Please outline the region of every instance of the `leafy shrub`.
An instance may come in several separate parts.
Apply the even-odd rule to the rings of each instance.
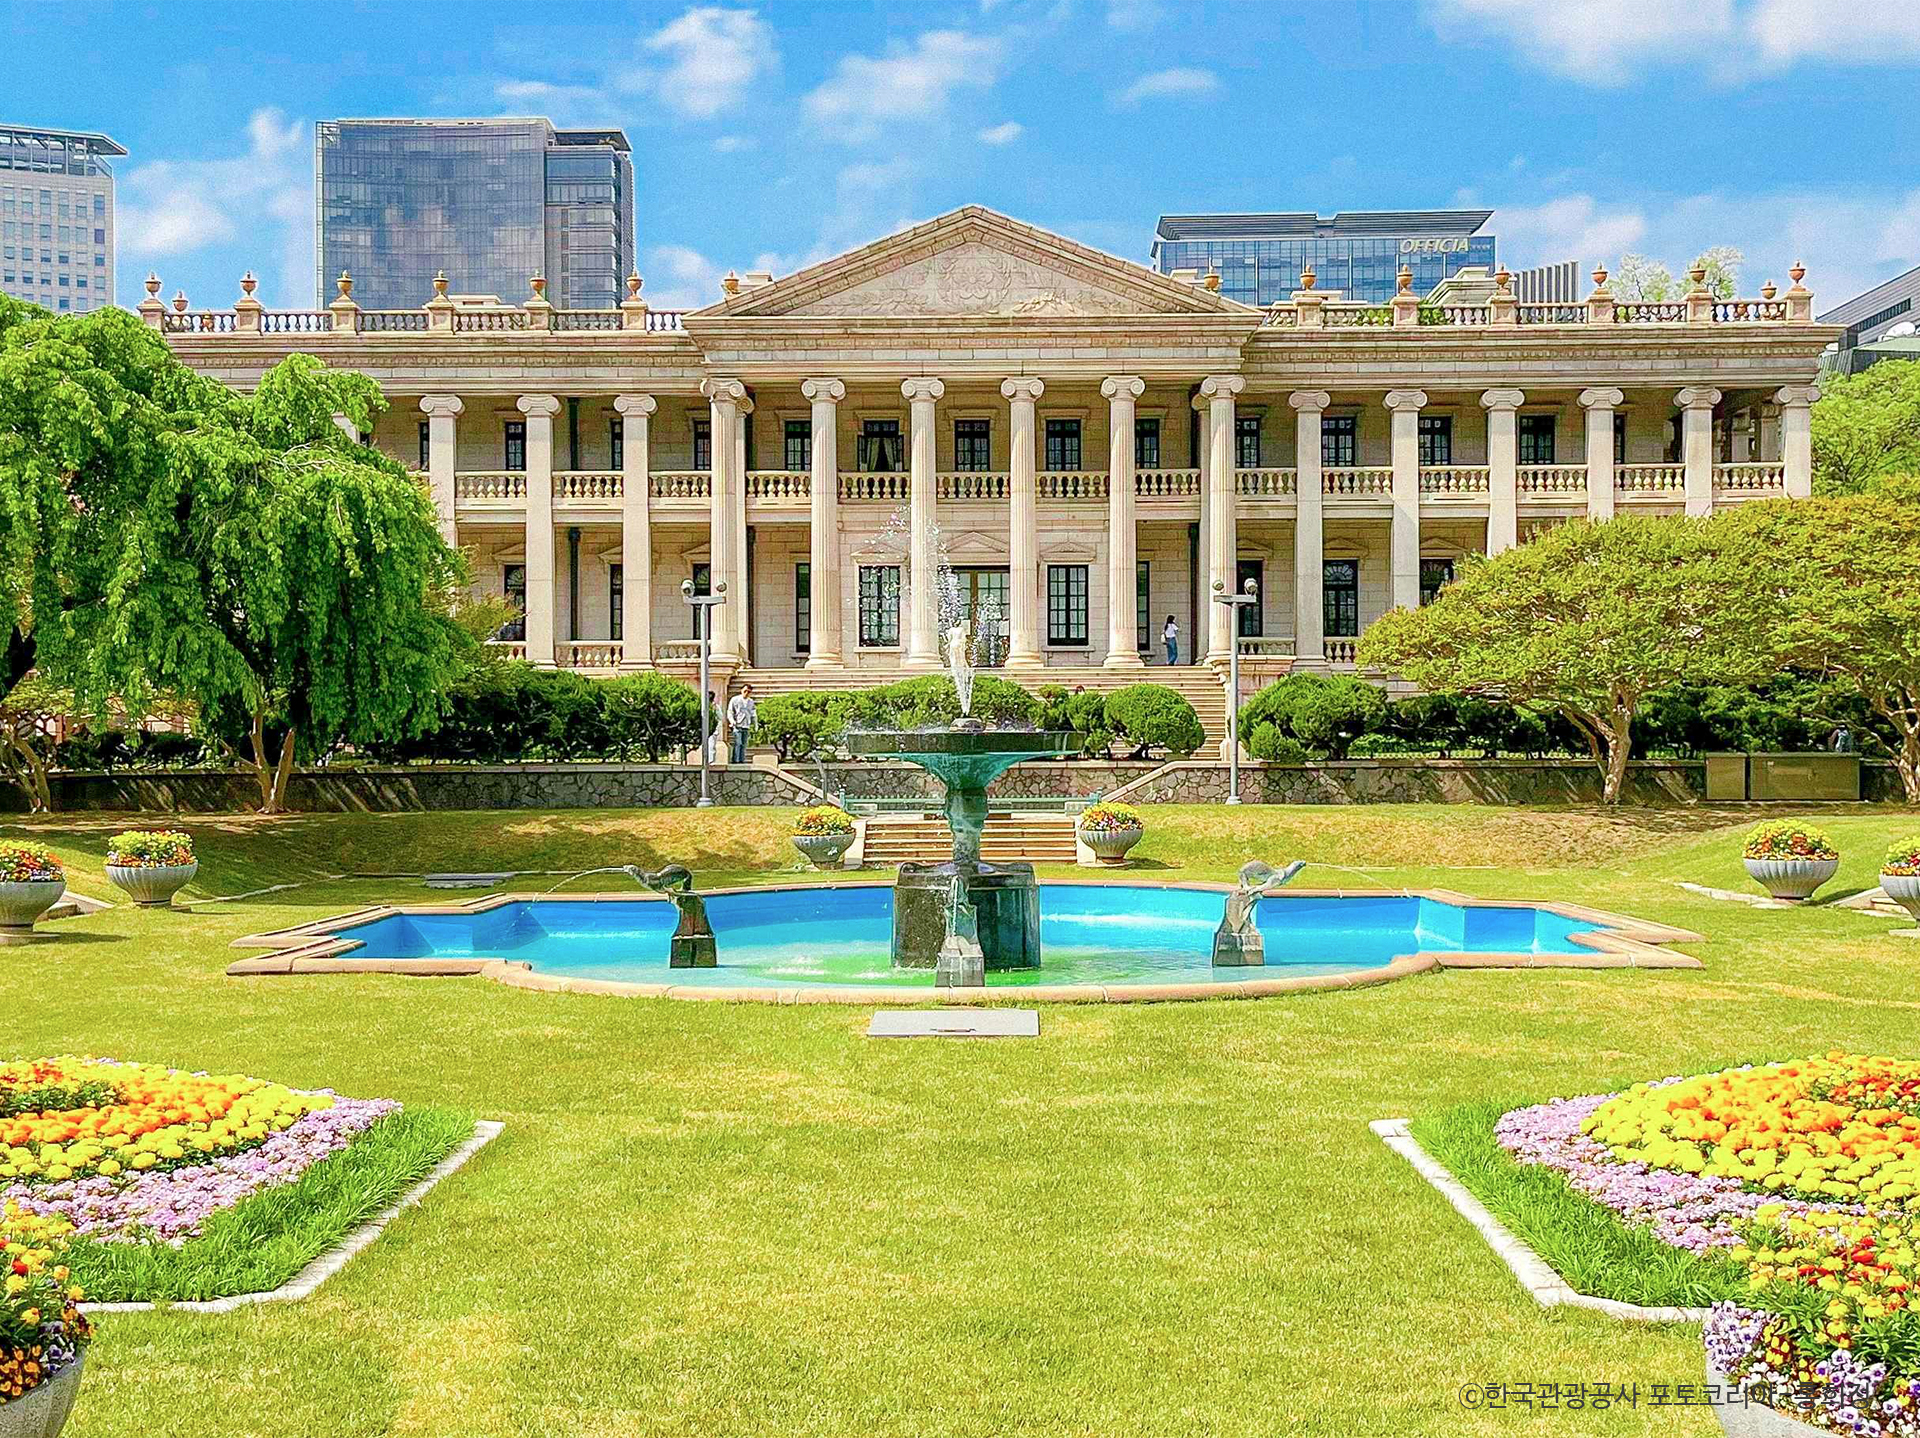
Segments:
[[[622,759],[641,758],[652,764],[698,745],[700,724],[699,701],[693,689],[660,673],[639,673],[597,682],[601,719],[609,749]]]
[[[1192,705],[1176,690],[1157,683],[1141,683],[1127,686],[1105,697],[1105,712],[1108,724],[1117,739],[1134,744],[1133,757],[1144,759],[1156,746],[1184,758],[1199,749],[1204,741],[1204,729]]]
[[[1139,828],[1144,830],[1144,820],[1139,810],[1132,806],[1120,803],[1101,803],[1088,806],[1079,816],[1078,827],[1083,830],[1098,832]]]
[[[854,692],[851,718],[859,727],[910,729],[949,724],[961,716],[957,694],[950,676],[928,675]],[[977,675],[972,688],[971,716],[992,726],[1037,726],[1043,705],[1014,682],[987,675]]]
[[[1244,744],[1250,754],[1257,759],[1281,764],[1305,764],[1309,758],[1306,750],[1298,741],[1285,734],[1270,720],[1265,720],[1245,732]]]
[[[64,878],[64,870],[58,858],[43,844],[28,842],[7,841],[0,843],[0,882],[23,882]]]
[[[1889,848],[1881,869],[1882,875],[1903,876],[1920,875],[1920,835],[1896,842]]]
[[[759,740],[773,744],[780,761],[809,758],[835,749],[857,704],[855,694],[827,691],[803,691],[770,697],[758,704],[755,729]]]
[[[802,811],[795,821],[794,832],[798,835],[848,834],[854,832],[854,822],[848,813],[834,805],[818,805]]]
[[[108,841],[108,864],[126,867],[166,867],[186,865],[195,862],[192,836],[182,831],[163,830],[159,831],[127,831],[111,836]]]
[[[1268,724],[1281,736],[1292,738],[1314,757],[1344,758],[1354,739],[1381,726],[1387,699],[1380,687],[1349,676],[1301,675],[1290,675],[1261,690],[1240,709],[1239,731],[1250,736]]]
[[[1838,849],[1821,829],[1794,820],[1772,820],[1757,824],[1747,835],[1744,847],[1744,857],[1750,859],[1790,860],[1795,859],[1836,859],[1840,857]]]
[[[214,757],[205,738],[178,731],[79,730],[60,743],[53,753],[53,767],[69,771],[108,771],[125,768],[180,768],[201,766],[213,761]]]

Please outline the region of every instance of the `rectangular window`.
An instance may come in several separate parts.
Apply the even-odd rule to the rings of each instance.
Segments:
[[[524,421],[509,421],[504,424],[503,445],[503,469],[517,472],[526,470],[526,426]]]
[[[1082,647],[1088,645],[1088,567],[1084,565],[1049,565],[1048,570],[1048,643],[1053,646]]]
[[[1321,435],[1322,467],[1349,468],[1357,464],[1357,416],[1343,415],[1323,417]]]
[[[711,421],[707,419],[695,419],[692,425],[692,468],[696,471],[710,471],[712,467],[712,448]]]
[[[794,591],[795,595],[795,635],[794,646],[796,654],[809,654],[811,633],[811,581],[810,562],[800,562],[795,565]]]
[[[431,465],[431,422],[423,419],[418,426],[418,468],[421,473],[429,472]]]
[[[508,564],[503,567],[503,595],[518,613],[503,626],[497,637],[502,640],[513,642],[525,642],[526,572],[524,564]]]
[[[1551,414],[1521,414],[1517,420],[1517,461],[1524,465],[1550,465],[1555,463],[1555,416]]]
[[[609,444],[610,468],[617,472],[624,472],[624,421],[620,418],[615,418],[610,421],[609,430]]]
[[[791,472],[806,472],[811,470],[811,420],[787,420],[784,425],[784,468]]]
[[[1160,432],[1160,420],[1156,417],[1135,419],[1135,463],[1137,469],[1157,469],[1161,463]]]
[[[1420,602],[1422,606],[1432,603],[1443,587],[1453,581],[1455,568],[1453,559],[1441,558],[1422,558],[1420,562]]]
[[[904,454],[899,422],[895,420],[871,419],[864,421],[857,445],[857,464],[862,471],[873,473],[896,473],[904,469]]]
[[[1079,419],[1048,419],[1045,426],[1045,470],[1050,471],[1079,471],[1082,465],[1081,426]]]
[[[990,421],[982,419],[962,419],[954,421],[954,464],[957,471],[979,472],[991,470],[991,448]]]
[[[1617,411],[1612,416],[1613,457],[1616,464],[1625,464],[1626,458],[1627,417],[1624,413]]]
[[[1264,634],[1264,578],[1262,561],[1241,559],[1236,561],[1236,588],[1243,596],[1247,591],[1248,580],[1253,581],[1256,603],[1237,606],[1238,634],[1242,637],[1256,637]]]
[[[624,573],[622,563],[609,564],[609,592],[610,638],[616,642],[623,640],[624,598]]]
[[[1236,415],[1235,430],[1236,467],[1243,469],[1256,469],[1260,467],[1261,455],[1261,418],[1256,415]]]
[[[1151,630],[1149,617],[1150,595],[1150,566],[1148,561],[1136,561],[1136,649],[1143,654],[1148,650]]]
[[[1452,417],[1448,415],[1423,415],[1418,418],[1418,432],[1419,466],[1448,466],[1453,463],[1451,446],[1452,434]]]
[[[1357,637],[1359,632],[1358,613],[1359,566],[1358,560],[1340,559],[1323,561],[1323,604],[1324,634],[1329,637]]]
[[[861,566],[859,570],[859,642],[862,647],[896,646],[899,642],[900,567],[896,565]]]

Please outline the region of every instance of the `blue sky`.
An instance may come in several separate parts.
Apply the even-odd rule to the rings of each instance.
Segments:
[[[1910,0],[1397,0],[1182,4],[1174,0],[924,0],[920,3],[596,4],[98,3],[80,25],[71,4],[7,0],[8,32],[22,48],[0,119],[105,131],[132,151],[120,164],[119,300],[134,303],[149,267],[200,304],[230,304],[248,267],[271,306],[312,303],[313,122],[335,116],[545,114],[561,124],[620,124],[634,143],[640,268],[656,305],[707,303],[726,268],[787,270],[973,201],[1140,260],[1161,211],[1487,207],[1509,265],[1647,253],[1677,265],[1714,243],[1743,249],[1748,293],[1803,257],[1822,308],[1920,261],[1920,127],[1911,105],[1920,70],[1920,5]]]

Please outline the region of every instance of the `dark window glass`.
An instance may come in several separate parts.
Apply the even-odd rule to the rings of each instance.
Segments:
[[[1083,565],[1049,565],[1048,570],[1048,644],[1056,646],[1085,646],[1088,642],[1088,567]]]
[[[617,642],[623,639],[624,580],[623,565],[617,563],[609,565],[609,592],[610,638]]]
[[[1236,561],[1236,588],[1243,596],[1246,591],[1247,581],[1251,579],[1255,584],[1256,603],[1236,607],[1238,634],[1243,637],[1254,637],[1264,634],[1264,590],[1263,561],[1242,559]]]
[[[1135,464],[1138,469],[1155,469],[1161,465],[1160,431],[1160,420],[1156,417],[1135,419]]]
[[[811,583],[810,562],[800,562],[795,565],[795,651],[800,654],[810,653],[811,618]],[[792,466],[799,469],[806,466]]]
[[[954,421],[954,462],[956,471],[986,471],[991,469],[991,447],[990,422],[983,419],[963,419]]]
[[[697,471],[710,471],[712,467],[712,440],[710,419],[698,419],[692,422],[692,468]]]
[[[526,467],[526,426],[524,421],[508,421],[504,424],[503,447],[503,469],[510,471],[524,471]]]
[[[517,615],[503,626],[496,637],[502,640],[513,642],[524,642],[526,629],[525,617],[526,601],[526,573],[524,564],[508,564],[503,569],[503,591],[505,599],[517,610]]]
[[[1079,419],[1048,419],[1045,426],[1045,469],[1049,471],[1079,471],[1082,466],[1081,425]]]
[[[1357,415],[1323,417],[1321,436],[1322,466],[1344,468],[1356,466],[1357,460]]]
[[[691,567],[691,577],[693,581],[695,594],[699,596],[704,596],[710,593],[711,568],[709,563],[694,563]],[[701,611],[696,607],[689,606],[690,622],[692,629],[690,637],[696,639],[700,638],[702,622],[700,616]],[[706,610],[707,618],[711,620],[712,610]]]
[[[1357,560],[1343,559],[1323,561],[1323,604],[1324,634],[1329,637],[1357,637],[1359,632],[1358,611],[1359,565]]]
[[[1517,463],[1550,465],[1555,463],[1555,416],[1551,414],[1521,414],[1517,421]]]
[[[1151,628],[1149,619],[1150,591],[1150,566],[1148,561],[1136,561],[1136,649],[1144,653],[1149,647]]]
[[[786,470],[796,472],[811,471],[811,420],[787,420],[784,426],[784,466]]]
[[[427,472],[430,468],[431,446],[431,421],[419,421],[418,433],[419,467],[420,472]]]
[[[610,466],[614,471],[624,471],[624,423],[622,419],[616,418],[610,421],[609,442]]]
[[[1420,602],[1423,606],[1432,603],[1443,587],[1453,581],[1455,567],[1453,559],[1441,558],[1423,558],[1420,562]]]
[[[1616,464],[1624,464],[1626,459],[1627,416],[1617,410],[1612,416],[1613,457]]]
[[[861,566],[859,572],[859,644],[865,647],[898,645],[899,641],[900,566]]]
[[[1246,469],[1256,469],[1260,467],[1261,453],[1261,421],[1259,416],[1240,415],[1236,417],[1235,429],[1236,447],[1236,467]]]
[[[904,454],[899,422],[895,420],[866,420],[863,425],[857,446],[857,463],[862,471],[877,473],[895,473],[904,469]]]
[[[1453,464],[1451,445],[1452,435],[1452,417],[1447,415],[1420,415],[1418,422],[1419,465],[1424,466],[1444,466]]]

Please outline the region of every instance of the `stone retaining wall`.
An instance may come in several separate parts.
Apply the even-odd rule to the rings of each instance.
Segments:
[[[1139,779],[1161,767],[1158,761],[1022,762],[993,782],[988,791],[991,799],[1089,797],[1096,792],[1106,794],[1122,784]],[[829,763],[821,767],[806,763],[789,763],[788,770],[811,784],[820,785],[824,769],[826,791],[835,795],[843,790],[850,801],[881,799],[923,799],[938,802],[943,789],[926,771],[906,763]]]
[[[1494,760],[1374,759],[1294,765],[1242,763],[1240,791],[1244,802],[1283,804],[1433,803],[1530,804],[1598,804],[1602,796],[1601,774],[1591,762],[1568,760]],[[1114,793],[1123,802],[1213,803],[1225,799],[1229,789],[1229,770],[1225,764],[1192,762],[1172,765],[1138,785]],[[1698,761],[1636,761],[1630,764],[1623,799],[1628,804],[1662,807],[1697,803],[1704,791],[1704,764]]]

